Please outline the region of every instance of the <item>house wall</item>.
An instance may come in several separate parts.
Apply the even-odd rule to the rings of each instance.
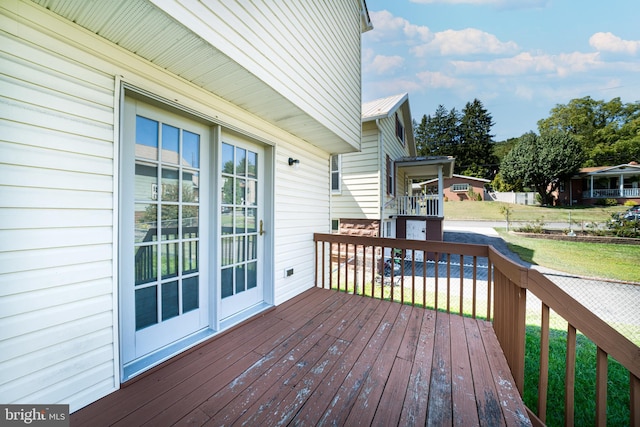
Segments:
[[[331,201],[332,219],[367,219],[372,220],[380,218],[380,158],[378,133],[375,122],[367,122],[363,124],[362,137],[362,152],[343,154],[341,158],[341,193],[332,195]]]
[[[455,184],[468,184],[473,190],[475,194],[480,194],[484,201],[484,182],[462,178],[456,177],[450,178],[444,178],[443,183],[444,197],[446,197],[451,201],[460,201],[469,200],[468,192],[456,192],[452,191],[452,186]],[[437,186],[437,183],[433,184]]]
[[[392,161],[409,155],[407,144],[403,144],[396,136],[395,121],[395,116],[392,114],[391,116],[380,120],[383,137],[383,162],[387,155],[389,155]],[[394,185],[396,196],[404,196],[407,191],[404,173],[396,173]],[[389,193],[387,188],[386,165],[383,163],[383,192],[384,196],[383,205],[393,198]]]
[[[211,0],[203,3],[185,0],[156,0],[154,3],[261,79],[345,140],[356,141],[354,146],[359,147],[360,125],[349,118],[360,115],[360,69],[360,0],[334,1],[275,2],[271,0],[253,0],[249,2],[231,2],[223,0]],[[345,98],[359,102],[344,102]]]
[[[329,232],[329,154],[212,95],[29,2],[5,1],[0,6],[0,44],[3,56],[2,131],[0,138],[0,183],[1,187],[0,262],[0,399],[1,403],[27,402],[69,403],[72,412],[119,388],[118,295],[118,187],[119,111],[122,82],[164,99],[179,100],[179,105],[213,120],[220,126],[241,130],[272,147],[274,196],[273,231],[274,301],[276,305],[314,285],[314,232]],[[287,163],[288,157],[300,158],[300,168],[294,171]],[[285,279],[281,271],[293,265],[296,274]]]

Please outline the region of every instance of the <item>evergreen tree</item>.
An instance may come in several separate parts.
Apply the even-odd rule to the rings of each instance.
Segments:
[[[417,148],[419,155],[426,156],[453,156],[459,139],[458,129],[459,121],[459,115],[455,109],[448,111],[443,105],[439,105],[434,115],[424,115],[421,120],[420,124],[415,127],[415,135]]]
[[[494,124],[491,116],[478,99],[474,99],[474,101],[467,103],[463,110],[459,128],[460,136],[460,141],[457,153],[455,169],[460,172],[472,173],[476,176],[490,179],[494,177],[498,161],[493,152],[493,135],[491,135],[491,128]]]

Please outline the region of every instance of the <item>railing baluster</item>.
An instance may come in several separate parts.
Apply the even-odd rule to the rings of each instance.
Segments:
[[[608,356],[606,352],[599,347],[597,347],[596,362],[596,426],[606,426],[607,422],[607,395],[608,373]]]
[[[492,278],[493,274],[493,266],[488,257],[487,259],[487,317],[486,315],[487,320],[492,320],[492,313],[491,309],[492,305],[492,292],[493,282]]]
[[[450,307],[451,285],[451,254],[448,254],[447,259],[447,284],[446,297],[447,295],[446,302],[446,312],[450,314]]]
[[[405,268],[405,264],[406,252],[403,248],[401,251],[401,268],[400,289],[400,302],[405,303],[404,292],[404,286]]]
[[[371,246],[372,251],[371,258],[371,296],[375,298],[375,292],[376,270],[377,266],[375,254],[376,250],[376,246]]]
[[[460,270],[459,277],[460,284],[459,309],[459,313],[461,316],[464,312],[463,304],[464,298],[463,299],[464,289],[464,255],[460,253],[460,261],[459,259],[460,266]]]
[[[434,280],[435,285],[434,308],[436,310],[438,310],[439,288],[439,254],[437,251],[435,254],[436,259],[435,260],[435,282]]]
[[[357,287],[358,289],[357,274],[358,265],[357,258],[357,245],[355,244],[354,243],[353,248],[354,251],[352,260],[353,260],[354,273],[353,276],[353,294],[357,295],[358,294]]]
[[[476,316],[476,310],[477,288],[477,256],[473,255],[473,272],[472,295],[472,316],[475,320]]]
[[[394,248],[390,248],[390,299],[391,301],[395,301],[394,289],[395,281],[395,257]]]
[[[640,426],[640,378],[636,376],[632,373],[630,373],[630,426]]]
[[[422,300],[423,307],[426,307],[426,292],[427,272],[427,261],[428,253],[425,251],[423,251],[423,277],[422,275],[423,281],[423,287],[422,291],[423,297],[423,302]]]
[[[341,243],[338,243],[337,248],[337,256],[336,260],[337,264],[337,270],[336,268],[337,276],[336,288],[339,292],[340,289],[340,285],[341,261]],[[332,284],[333,287],[333,281],[331,284]]]
[[[549,307],[545,304],[541,302],[541,312],[542,318],[541,322],[540,353],[539,383],[538,388],[538,402],[537,406],[538,416],[543,422],[546,422],[547,400],[548,391],[549,367]]]
[[[411,290],[411,305],[415,307],[415,282],[416,270],[415,266],[416,250],[412,251],[412,259],[411,263],[412,267],[412,278],[411,283],[412,281]]]
[[[575,410],[574,406],[575,398],[575,374],[576,352],[576,329],[570,323],[568,326],[566,351],[565,376],[565,426],[570,427],[574,425],[574,420]]]

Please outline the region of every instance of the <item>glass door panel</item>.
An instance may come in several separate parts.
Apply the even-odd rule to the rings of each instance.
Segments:
[[[248,292],[258,288],[259,252],[258,248],[259,238],[258,220],[260,208],[258,199],[260,148],[247,144],[238,145],[223,141],[221,149],[221,277],[220,290],[222,313],[222,318],[262,301],[260,292]]]
[[[200,153],[200,135],[137,114],[136,118],[135,217],[135,290],[136,331],[181,315],[185,310],[189,311],[197,308],[198,300],[192,294],[198,294],[199,200],[198,196]]]

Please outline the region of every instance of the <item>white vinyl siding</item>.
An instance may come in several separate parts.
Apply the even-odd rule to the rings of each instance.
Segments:
[[[3,267],[0,283],[0,400],[7,403],[28,401],[49,402],[69,402],[73,409],[85,403],[84,393],[100,396],[115,388],[113,264],[113,201],[114,77],[3,32],[0,36],[3,68],[1,99],[3,114],[0,143],[0,263]]]
[[[363,130],[362,143],[362,151],[357,153],[342,154],[342,183],[341,194],[332,196],[332,218],[367,219],[379,219],[380,213],[380,160],[378,147],[379,143],[377,131],[374,122],[372,127],[368,127]]]
[[[398,159],[409,155],[408,151],[407,144],[403,146],[396,136],[396,122],[395,115],[393,114],[389,117],[387,117],[380,120],[380,125],[383,135],[383,148],[384,158],[387,154],[393,162]],[[386,204],[393,196],[401,196],[405,195],[405,178],[403,174],[395,173],[395,191],[390,191],[386,188],[387,176],[384,177],[385,191],[383,192],[385,199],[382,204]],[[386,174],[386,166],[384,172]],[[395,165],[393,167],[395,170]]]
[[[262,80],[333,131],[338,136],[358,147],[360,138],[360,126],[351,118],[360,117],[361,82],[360,75],[360,1],[352,0],[333,1],[317,0],[298,2],[274,2],[270,0],[253,0],[245,2],[232,2],[221,0],[198,2],[183,0],[167,0],[154,2],[161,8]]]
[[[0,5],[0,49],[4,72],[0,94],[3,115],[0,139],[0,260],[4,272],[0,277],[0,402],[24,402],[69,403],[72,412],[119,388],[118,285],[114,273],[117,269],[117,249],[118,185],[119,113],[113,109],[119,102],[117,76],[129,85],[157,97],[170,100],[222,126],[266,144],[266,152],[274,161],[268,180],[275,191],[270,223],[265,225],[273,240],[271,259],[274,279],[272,300],[277,304],[313,286],[315,252],[313,232],[330,232],[329,198],[330,194],[329,153],[185,81],[30,2],[12,0]],[[324,82],[301,82],[304,87],[327,83],[337,83],[335,91],[355,96],[354,88],[339,80],[342,72],[353,73],[354,57],[345,65],[337,61]],[[345,11],[331,2],[302,6],[314,14],[327,7],[336,18],[334,31],[324,31],[335,44],[344,36],[335,34],[343,19],[338,12],[356,13],[350,0]],[[326,121],[325,110],[340,110],[331,112],[333,126],[343,126],[337,117],[346,113],[337,95],[325,106],[316,106],[314,114]],[[342,45],[358,45],[352,38],[342,43],[340,56],[351,56]],[[298,171],[286,163],[289,157],[301,159]],[[284,268],[294,267],[294,276],[283,278]],[[346,126],[349,139],[354,133],[352,120]],[[284,80],[295,81],[295,72],[290,76],[280,75]],[[14,19],[13,13],[19,10],[22,15]],[[321,104],[319,96],[310,102]]]
[[[276,240],[275,261],[275,303],[278,304],[314,286],[315,264],[315,248],[313,242],[313,232],[330,233],[329,203],[330,193],[329,155],[312,147],[295,146],[285,142],[278,145],[276,152],[276,187],[275,192],[276,206],[273,231]],[[288,165],[288,157],[299,159],[301,164],[297,170]],[[284,278],[284,269],[294,267],[294,275]]]

